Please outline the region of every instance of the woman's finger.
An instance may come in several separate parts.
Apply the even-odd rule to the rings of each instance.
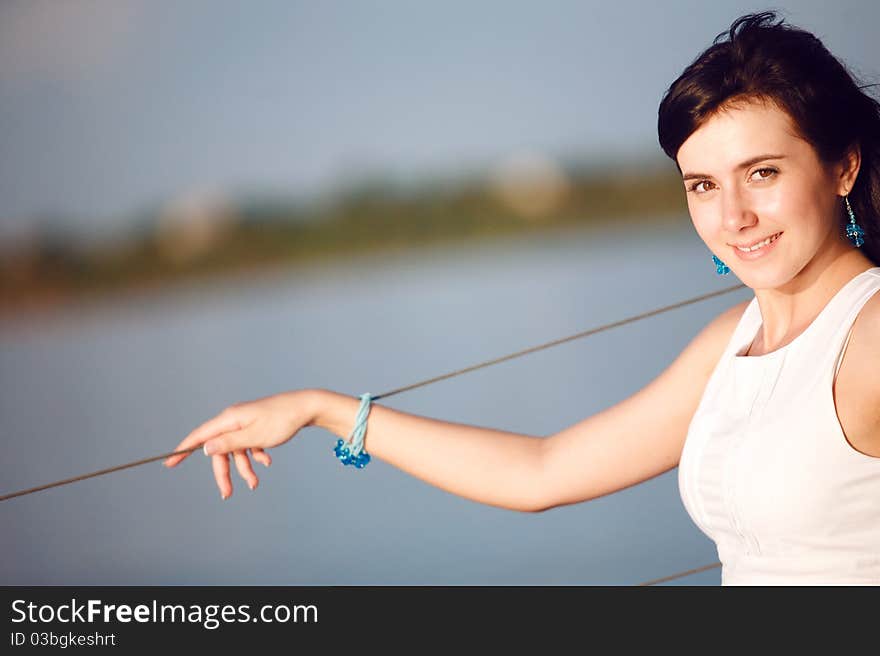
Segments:
[[[258,479],[253,470],[249,459],[244,451],[234,451],[233,454],[234,459],[238,472],[248,485],[251,490],[255,489],[259,483]]]
[[[179,451],[189,449],[223,433],[241,429],[241,419],[228,407],[217,416],[207,421],[192,431],[173,451]],[[180,454],[182,455],[171,456],[164,461],[165,467],[173,467],[191,454]]]
[[[231,496],[233,490],[229,473],[229,458],[228,454],[219,454],[211,456],[213,472],[223,500]]]
[[[267,467],[271,464],[271,456],[267,453],[261,448],[257,447],[254,447],[250,449],[253,459]]]

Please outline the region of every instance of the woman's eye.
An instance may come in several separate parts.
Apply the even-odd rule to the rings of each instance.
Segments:
[[[772,168],[762,168],[754,171],[752,175],[759,174],[758,179],[766,179],[774,175],[777,171]]]
[[[689,188],[689,191],[699,193],[703,193],[709,190],[709,189],[701,187],[701,185],[711,185],[712,183],[708,180],[699,180],[691,185]]]

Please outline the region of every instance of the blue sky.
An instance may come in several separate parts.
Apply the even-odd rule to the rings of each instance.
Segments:
[[[25,233],[39,214],[59,214],[80,228],[98,232],[126,224],[136,212],[190,197],[263,193],[290,196],[314,194],[368,174],[383,173],[403,179],[436,176],[453,177],[494,165],[518,153],[601,158],[661,153],[656,143],[656,109],[663,92],[678,73],[736,17],[768,6],[741,2],[546,2],[263,1],[5,0],[0,11],[0,241]],[[773,5],[791,22],[815,32],[834,53],[871,81],[880,81],[880,2],[790,2]]]

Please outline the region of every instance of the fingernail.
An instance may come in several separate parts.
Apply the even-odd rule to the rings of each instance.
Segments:
[[[252,491],[256,488],[256,484],[254,483],[248,483],[249,486]]]
[[[221,496],[222,500],[226,500],[227,499],[229,495],[228,495],[221,493]]]
[[[210,456],[211,455],[208,450],[208,443],[206,442],[203,446],[203,451],[206,456]]]

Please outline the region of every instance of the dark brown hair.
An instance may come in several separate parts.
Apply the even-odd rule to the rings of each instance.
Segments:
[[[768,11],[740,17],[685,69],[664,94],[658,113],[658,134],[661,148],[674,162],[681,144],[717,111],[740,101],[753,100],[771,101],[788,114],[803,138],[812,145],[820,159],[827,164],[840,162],[850,148],[857,145],[861,154],[860,171],[849,196],[857,221],[865,230],[863,251],[875,264],[880,265],[880,103],[862,90],[874,85],[859,86],[854,75],[813,34],[777,19],[776,12]],[[841,203],[841,232],[850,220]]]

